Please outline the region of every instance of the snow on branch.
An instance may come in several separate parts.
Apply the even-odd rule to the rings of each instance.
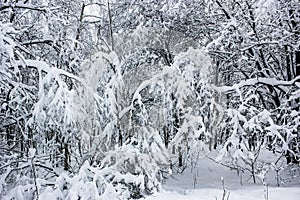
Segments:
[[[133,102],[138,99],[140,98],[140,94],[144,89],[153,84],[157,84],[162,86],[163,83],[161,83],[162,80],[164,76],[165,76],[172,73],[174,69],[167,67],[161,72],[157,74],[151,78],[142,82],[135,91],[133,95],[133,97],[131,103],[128,107],[126,107],[119,113],[119,117],[121,118],[128,112],[134,108]]]
[[[212,89],[213,89],[219,92],[225,92],[225,93],[247,86],[252,86],[257,84],[261,84],[270,85],[275,87],[286,86],[296,85],[299,89],[300,88],[300,84],[295,83],[300,81],[300,76],[298,76],[293,79],[289,81],[279,80],[275,78],[256,78],[245,80],[231,86],[220,86],[220,87],[212,85]]]
[[[6,9],[13,8],[27,9],[32,10],[46,12],[47,10],[45,6],[36,6],[28,4],[20,3],[13,4],[5,3],[1,3],[0,6],[0,11],[2,11]]]
[[[65,76],[70,78],[76,80],[82,84],[86,87],[88,87],[85,80],[77,76],[62,69],[51,67],[45,62],[44,61],[32,60],[28,59],[23,61],[21,60],[14,61],[14,65],[15,64],[19,66],[24,66],[36,68],[38,71],[43,72],[50,73],[48,72],[56,73],[56,74]]]

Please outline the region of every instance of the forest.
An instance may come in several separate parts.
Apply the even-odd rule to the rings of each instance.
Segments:
[[[264,177],[274,172],[277,186],[285,185],[281,172],[291,166],[296,167],[300,178],[300,6],[299,0],[55,0],[0,0],[0,199],[86,199],[137,199],[146,197],[162,190],[162,183],[172,174],[195,168],[200,157],[213,151],[218,153],[212,160],[241,174],[247,172],[252,183],[267,184]],[[284,178],[296,178],[291,175]],[[262,159],[267,155],[270,159]]]

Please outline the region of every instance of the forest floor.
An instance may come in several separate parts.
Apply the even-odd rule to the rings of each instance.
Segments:
[[[182,174],[174,174],[168,178],[162,186],[163,190],[160,192],[146,198],[148,200],[168,199],[175,200],[181,199],[196,200],[222,200],[224,195],[224,200],[283,200],[300,200],[300,167],[296,165],[296,171],[293,171],[295,178],[286,178],[287,174],[291,172],[291,168],[280,175],[287,182],[279,187],[276,186],[276,175],[270,173],[267,177],[268,187],[263,185],[259,179],[256,181],[260,183],[254,184],[250,175],[246,173],[241,174],[238,176],[236,171],[223,166],[207,158],[198,159],[197,167],[192,170],[187,168]],[[212,152],[207,156],[214,157],[215,153]],[[224,193],[223,184],[225,189],[226,193]],[[222,183],[222,179],[224,180],[224,184]]]

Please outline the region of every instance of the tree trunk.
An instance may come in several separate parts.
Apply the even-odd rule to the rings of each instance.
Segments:
[[[114,51],[114,43],[113,36],[112,23],[112,19],[110,5],[109,0],[107,2],[108,15],[109,21],[109,31],[111,42],[111,50]]]
[[[252,163],[251,166],[251,171],[254,185],[256,183],[255,170],[254,163]]]
[[[64,143],[64,155],[65,153],[64,160],[64,170],[68,170],[69,168],[69,163],[70,165],[69,160],[69,148],[67,143]]]
[[[183,166],[183,162],[182,149],[180,146],[178,149],[179,150],[178,155],[178,162],[179,162],[178,166],[181,167]]]
[[[296,63],[295,64],[296,68],[295,66],[296,70],[296,75],[295,73],[296,77],[299,76],[300,76],[300,51],[295,51],[295,58],[296,56],[295,61]]]

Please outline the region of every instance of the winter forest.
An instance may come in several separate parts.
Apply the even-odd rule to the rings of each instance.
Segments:
[[[30,200],[35,199],[79,200],[108,199],[170,199],[183,198],[231,200],[238,199],[278,199],[296,199],[300,192],[300,6],[299,0],[0,0],[0,199]],[[205,192],[220,188],[210,198],[206,197],[202,185],[208,183],[219,169],[223,169],[214,186]],[[228,189],[235,178],[237,187],[245,188],[236,191],[247,191],[242,195],[234,198],[234,190]],[[260,197],[253,197],[247,188],[255,188],[262,191]]]

